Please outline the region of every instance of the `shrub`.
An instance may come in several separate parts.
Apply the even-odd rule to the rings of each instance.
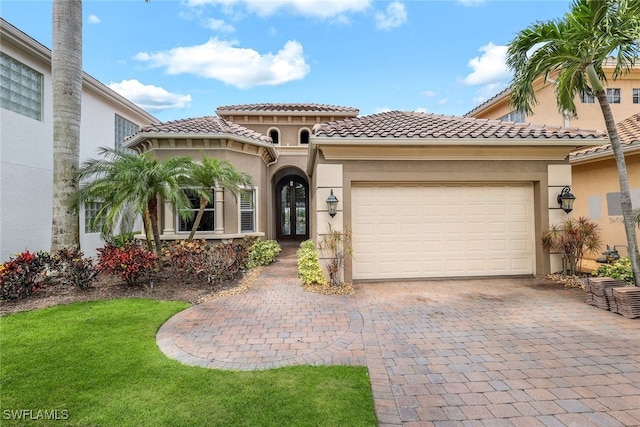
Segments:
[[[307,240],[302,242],[297,253],[298,277],[302,280],[303,285],[307,286],[315,284],[327,285],[328,283],[320,266],[314,242],[311,240]]]
[[[46,279],[47,269],[50,262],[50,256],[45,252],[32,253],[28,251],[24,251],[0,266],[0,299],[7,300],[25,298],[31,295],[38,290]]]
[[[601,246],[601,241],[597,224],[584,217],[581,217],[577,219],[569,218],[559,225],[555,225],[543,235],[542,240],[543,248],[548,252],[558,252],[562,254],[563,260],[563,272],[575,276],[578,272],[578,266],[586,252],[596,253]]]
[[[81,290],[87,289],[91,284],[97,275],[97,271],[91,258],[83,258],[83,252],[76,248],[66,248],[56,251],[51,257],[51,269],[56,272],[52,279],[57,283],[65,285],[69,284]]]
[[[135,236],[139,232],[126,232],[116,235],[112,236],[106,240],[107,244],[123,248],[127,244],[131,243],[135,243]]]
[[[171,243],[167,246],[164,253],[169,256],[170,263],[184,278],[197,278],[203,272],[204,264],[204,254],[209,248],[206,240],[198,241],[192,241],[182,240]]]
[[[618,260],[613,264],[604,264],[599,267],[593,274],[600,277],[610,277],[614,279],[620,280],[624,280],[626,284],[630,285],[634,285],[634,281],[632,269],[630,260],[627,256]]]
[[[249,254],[248,264],[249,269],[258,266],[265,266],[274,262],[281,251],[281,247],[275,240],[258,240],[253,245]]]
[[[240,269],[241,265],[241,260],[236,250],[236,246],[231,243],[221,243],[211,247],[204,253],[203,260],[203,274],[205,279],[211,284],[215,284],[234,278]]]
[[[125,280],[128,285],[132,285],[136,284],[141,276],[150,274],[157,263],[158,258],[155,254],[134,243],[127,243],[123,248],[108,244],[103,248],[98,249],[98,271],[117,276]]]

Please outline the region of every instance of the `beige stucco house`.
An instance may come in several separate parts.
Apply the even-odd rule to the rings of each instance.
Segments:
[[[606,129],[599,104],[595,97],[584,94],[577,95],[575,101],[577,117],[570,119],[557,108],[554,74],[548,78],[539,77],[533,84],[537,100],[537,104],[532,107],[533,113],[528,115],[514,110],[509,104],[511,88],[507,88],[467,113],[465,117],[492,119],[525,123],[536,123],[555,126],[574,127],[585,129]],[[608,74],[607,93],[614,119],[618,122],[640,112],[640,63],[631,69],[628,73],[613,80],[614,60],[608,60],[603,66],[603,70]]]
[[[151,151],[158,158],[185,154],[197,158],[204,154],[226,159],[253,177],[254,187],[246,189],[253,202],[246,204],[215,188],[215,202],[209,207],[212,219],[198,237],[213,239],[229,239],[251,234],[279,240],[316,239],[329,228],[353,231],[354,257],[346,261],[344,275],[346,281],[409,278],[545,275],[554,269],[554,260],[541,249],[540,237],[549,224],[566,215],[556,203],[557,194],[572,181],[568,155],[572,150],[605,144],[604,133],[554,127],[397,111],[359,117],[356,108],[314,104],[251,104],[219,107],[216,116],[174,121],[147,126],[128,140],[128,146],[142,152]],[[180,222],[172,206],[166,204],[163,211],[161,227],[165,240],[187,235],[189,226]],[[332,192],[339,199],[336,215],[330,217],[326,200]]]
[[[577,197],[574,204],[573,216],[584,216],[588,217],[599,225],[604,243],[611,246],[622,245],[619,251],[622,256],[627,256],[626,245],[627,241],[622,217],[620,201],[620,189],[617,168],[611,147],[608,143],[602,146],[589,148],[572,152],[569,158],[572,168],[573,190]],[[634,208],[640,207],[640,112],[617,124],[617,130],[622,144],[631,190],[632,203]],[[588,258],[596,258],[600,254],[590,254]]]
[[[619,183],[616,164],[609,144],[585,150],[578,150],[569,157],[572,168],[572,193],[576,196],[573,217],[585,216],[595,221],[600,226],[603,243],[610,245],[625,245],[626,240],[619,199]],[[527,115],[513,110],[509,103],[511,89],[507,88],[465,115],[469,117],[565,126],[583,129],[606,129],[598,100],[583,94],[576,97],[577,118],[569,119],[558,111],[553,78],[546,79],[540,78],[534,84],[538,104],[533,107],[533,114]],[[612,77],[614,63],[610,61],[604,64],[604,70],[608,72],[608,96],[614,118],[618,124],[618,128],[623,144],[632,194],[633,208],[640,208],[640,162],[638,154],[638,140],[640,136],[640,130],[637,119],[640,114],[640,64],[635,67],[628,73],[613,81]],[[599,258],[601,253],[587,254],[587,258]],[[621,256],[626,255],[626,248],[620,248]]]

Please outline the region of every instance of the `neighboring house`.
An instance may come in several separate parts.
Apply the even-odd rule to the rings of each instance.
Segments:
[[[597,222],[601,228],[601,236],[605,245],[626,245],[626,236],[621,214],[617,168],[610,145],[577,151],[570,156],[573,177],[571,191],[576,196],[573,217],[586,216]],[[533,107],[533,114],[527,116],[511,109],[509,105],[510,87],[464,115],[470,117],[563,126],[572,128],[605,130],[605,125],[601,110],[597,100],[584,94],[576,98],[577,118],[569,120],[558,111],[553,80],[540,78],[534,83],[538,104]],[[640,134],[637,119],[640,114],[640,65],[616,80],[611,79],[614,65],[612,61],[604,66],[609,78],[607,90],[612,111],[618,127],[624,148],[634,208],[640,208],[640,162],[638,154],[638,141]],[[587,258],[599,258],[601,253],[587,255]],[[626,255],[624,247],[619,253]]]
[[[582,216],[588,217],[600,226],[603,243],[611,246],[618,245],[625,246],[618,251],[623,256],[627,256],[626,245],[627,241],[622,216],[620,200],[620,188],[617,167],[610,144],[584,149],[571,153],[569,160],[572,167],[573,183],[573,191],[576,196],[573,215],[577,217]],[[635,209],[640,208],[640,112],[616,124],[622,145],[631,189],[632,204]],[[589,254],[587,258],[597,258],[601,254]]]
[[[514,110],[508,103],[512,91],[509,87],[467,113],[465,117],[493,119],[523,123],[536,123],[548,125],[602,130],[606,129],[599,104],[596,98],[585,93],[576,97],[577,118],[570,119],[558,110],[553,76],[547,79],[541,77],[534,82],[534,86],[538,103],[532,107],[533,113],[529,115]],[[612,60],[604,64],[603,68],[607,75],[607,93],[613,115],[616,122],[621,121],[634,114],[640,113],[640,64],[636,65],[630,72],[613,80],[612,75],[615,64]]]
[[[125,144],[141,152],[151,151],[158,159],[180,154],[198,158],[203,154],[226,159],[253,177],[254,187],[248,190],[253,202],[243,207],[243,202],[217,188],[211,209],[214,220],[200,238],[226,240],[254,234],[277,240],[317,238],[329,228],[353,230],[355,258],[345,260],[345,280],[369,280],[430,277],[544,275],[553,269],[551,257],[542,250],[540,237],[549,224],[567,215],[555,203],[559,191],[572,180],[567,155],[576,148],[604,144],[603,133],[398,111],[357,118],[357,109],[315,104],[252,104],[217,108],[219,116],[180,120],[144,127]],[[172,206],[166,204],[161,219],[164,240],[188,235],[188,227],[182,224]],[[336,216],[330,217],[326,201],[332,191],[339,200]]]
[[[51,60],[51,51],[0,17],[0,65],[1,69],[0,102],[0,263],[23,251],[49,250],[51,237],[53,160],[53,130]],[[85,73],[83,77],[82,110],[82,121],[80,133],[80,159],[96,158],[99,146],[113,147],[122,143],[124,137],[136,132],[140,125],[156,121],[154,117]],[[80,213],[80,238],[81,246],[86,255],[95,255],[95,248],[102,245],[99,231],[90,229],[86,216],[91,214],[91,206]]]

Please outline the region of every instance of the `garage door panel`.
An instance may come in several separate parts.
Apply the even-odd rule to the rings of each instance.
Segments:
[[[533,274],[533,196],[531,185],[425,185],[404,186],[352,186],[352,219],[356,257],[353,263],[353,279],[405,278]]]

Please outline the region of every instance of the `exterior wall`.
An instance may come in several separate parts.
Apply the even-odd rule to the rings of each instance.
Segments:
[[[426,182],[441,183],[470,183],[474,182],[509,183],[527,182],[533,184],[535,220],[535,275],[542,276],[548,274],[551,270],[549,254],[544,253],[541,244],[542,233],[549,228],[550,209],[556,209],[549,201],[547,196],[550,176],[548,164],[568,166],[564,161],[501,161],[497,160],[473,161],[432,161],[426,160],[404,161],[374,161],[360,160],[329,161],[319,152],[313,170],[313,188],[317,189],[315,208],[316,226],[313,233],[316,237],[324,231],[323,225],[329,222],[324,201],[329,193],[329,187],[334,188],[334,193],[340,200],[337,216],[330,222],[337,227],[343,224],[346,229],[352,229],[351,219],[352,215],[350,194],[353,183],[371,182],[378,183]],[[348,258],[345,263],[345,281],[352,281],[352,261]],[[338,182],[330,177],[338,177],[333,168],[342,167],[342,188],[338,189]],[[327,192],[323,199],[323,191]]]
[[[599,225],[603,245],[626,245],[627,240],[619,204],[619,184],[616,164],[613,158],[572,165],[573,187],[576,198],[572,215],[575,217],[586,216]],[[632,196],[632,201],[634,209],[640,208],[640,160],[640,152],[625,157]],[[598,254],[588,254],[587,258],[594,259],[602,255]],[[626,248],[620,248],[620,255],[627,256]]]
[[[0,109],[0,255],[0,262],[4,262],[17,253],[27,250],[32,251],[49,250],[51,238],[52,186],[53,177],[52,166],[53,151],[52,146],[53,136],[51,82],[51,75],[47,63],[26,54],[3,41],[2,50],[6,54],[43,74],[43,120],[39,121],[5,109]]]
[[[246,233],[250,234],[256,234],[265,233],[268,228],[268,218],[265,207],[269,205],[270,186],[267,171],[267,165],[260,156],[226,149],[183,149],[165,150],[153,150],[155,157],[159,160],[164,160],[170,157],[179,156],[191,157],[196,161],[201,158],[203,153],[208,157],[213,157],[229,161],[236,169],[251,176],[254,188],[256,188],[256,219],[257,229],[256,233]],[[224,191],[224,228],[221,236],[216,236],[211,233],[196,233],[196,238],[230,238],[240,236],[240,228],[238,215],[239,209],[239,202],[230,191]],[[189,233],[176,233],[177,214],[172,207],[167,209],[161,209],[160,221],[164,239],[186,238]]]
[[[575,127],[585,129],[605,130],[605,124],[597,98],[593,104],[582,104],[578,95],[575,100],[578,117],[567,121],[558,109],[555,91],[555,87],[552,83],[540,81],[534,83],[538,104],[533,107],[533,114],[526,116],[525,122],[554,126]],[[640,111],[640,104],[632,104],[632,89],[640,89],[640,69],[634,69],[630,73],[615,80],[609,79],[607,88],[621,88],[621,104],[610,104],[616,122],[621,121]],[[486,119],[497,119],[514,110],[509,104],[509,96],[499,100],[484,107],[478,112],[470,116]]]
[[[2,30],[2,52],[43,74],[42,122],[5,109],[0,109],[1,144],[0,148],[0,263],[23,250],[36,251],[50,249],[52,214],[53,153],[53,125],[50,53],[48,49],[3,23]],[[96,149],[101,146],[115,147],[115,113],[139,125],[151,123],[154,118],[86,74],[83,81],[80,139],[80,162],[97,156]],[[81,248],[86,256],[94,256],[97,248],[104,244],[98,233],[84,234],[84,212],[80,213],[80,238]]]

